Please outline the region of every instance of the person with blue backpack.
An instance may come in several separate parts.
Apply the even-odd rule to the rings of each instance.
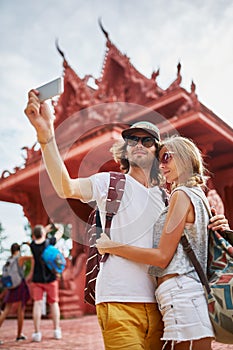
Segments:
[[[48,245],[48,244],[54,246],[64,233],[64,229],[62,225],[55,224],[57,231],[51,238],[47,239],[46,236],[48,232],[52,231],[53,226],[48,224],[45,228],[43,225],[36,225],[33,230],[33,239],[30,246],[34,259],[34,268],[31,286],[31,293],[33,301],[33,319],[35,332],[32,335],[32,341],[39,342],[42,340],[42,335],[40,329],[40,325],[42,313],[43,298],[43,294],[46,293],[49,306],[50,304],[52,318],[54,329],[54,333],[53,335],[55,339],[62,339],[62,334],[60,326],[60,319],[59,296],[59,288],[56,271],[49,268],[42,257],[44,251]]]

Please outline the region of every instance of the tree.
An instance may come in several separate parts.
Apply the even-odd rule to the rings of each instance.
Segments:
[[[0,223],[0,248],[1,260],[2,258],[2,253],[6,251],[9,251],[9,249],[4,248],[3,242],[7,237],[8,236],[4,234],[5,229],[3,227],[1,221]]]

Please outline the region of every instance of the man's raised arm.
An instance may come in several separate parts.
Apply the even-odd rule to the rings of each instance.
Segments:
[[[28,95],[28,102],[24,112],[32,125],[36,130],[38,142],[40,143],[44,162],[47,171],[54,188],[58,195],[62,198],[71,198],[82,199],[86,201],[90,200],[92,197],[92,188],[91,181],[87,178],[71,179],[63,161],[61,157],[56,143],[54,129],[54,116],[46,102],[40,102],[38,98],[38,92],[35,90],[31,90]]]

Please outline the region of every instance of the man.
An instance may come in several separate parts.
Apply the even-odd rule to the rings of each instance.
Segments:
[[[160,313],[155,302],[154,291],[155,286],[147,272],[147,266],[114,256],[109,256],[106,262],[102,264],[100,273],[98,275],[96,289],[96,309],[105,344],[105,350],[121,350],[162,349],[163,344],[160,339],[162,334],[163,326]],[[153,227],[164,206],[161,190],[158,188],[159,182],[156,156],[156,151],[160,140],[159,131],[156,126],[148,122],[140,122],[135,124],[130,128],[123,131],[122,135],[125,141],[120,151],[120,157],[123,167],[127,173],[125,187],[119,210],[113,219],[111,229],[111,237],[119,242],[146,247],[152,247]],[[81,178],[71,179],[58,151],[54,136],[53,116],[47,104],[38,102],[38,91],[32,90],[29,94],[29,99],[25,112],[29,120],[36,130],[38,139],[41,145],[44,161],[53,186],[60,197],[78,199],[86,202],[95,200],[100,210],[102,227],[105,227],[105,207],[110,177],[109,173],[100,173],[87,178]],[[220,217],[217,224],[221,224],[222,217]]]
[[[60,311],[58,302],[59,300],[59,290],[58,281],[55,273],[54,273],[47,267],[43,261],[41,256],[46,246],[46,236],[48,232],[52,230],[52,224],[45,227],[41,225],[35,225],[33,232],[33,240],[30,245],[31,250],[34,258],[34,268],[31,286],[31,291],[33,302],[33,319],[35,331],[32,335],[32,341],[36,342],[40,342],[42,339],[42,335],[40,330],[40,326],[42,311],[43,295],[46,291],[47,296],[47,300],[50,306],[52,318],[54,329],[54,335],[53,333],[55,339],[61,339],[62,335],[60,327]],[[56,225],[57,231],[53,237],[49,239],[49,244],[55,245],[58,240],[62,237],[64,231],[61,225]]]

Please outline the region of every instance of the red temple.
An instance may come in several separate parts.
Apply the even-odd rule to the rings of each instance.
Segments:
[[[206,166],[210,170],[211,180],[208,186],[212,189],[211,196],[213,202],[218,194],[221,198],[225,208],[225,213],[233,228],[233,214],[231,209],[233,205],[233,132],[232,128],[201,103],[198,99],[194,82],[192,82],[190,92],[181,87],[181,64],[177,64],[177,75],[172,83],[166,89],[162,89],[156,81],[160,71],[152,72],[150,79],[146,77],[136,70],[127,56],[121,53],[111,41],[107,32],[102,28],[106,38],[106,51],[101,76],[97,80],[87,74],[84,78],[79,77],[69,65],[62,51],[57,49],[63,57],[64,77],[64,92],[57,101],[53,102],[56,118],[55,122],[57,142],[68,169],[72,177],[81,176],[88,176],[96,172],[103,171],[118,170],[118,166],[112,159],[109,150],[112,144],[120,137],[121,131],[125,126],[139,120],[148,120],[156,123],[160,130],[162,137],[177,133],[192,139],[199,147],[205,156]],[[25,147],[26,154],[25,165],[21,168],[16,167],[12,173],[6,170],[1,174],[0,183],[0,200],[22,205],[24,213],[32,227],[38,223],[47,224],[50,218],[57,222],[72,224],[72,231],[73,247],[71,252],[72,258],[63,274],[60,289],[60,299],[61,313],[63,317],[78,316],[94,310],[83,302],[83,293],[86,253],[85,222],[92,207],[77,200],[63,200],[58,198],[53,189],[41,162],[41,150],[35,150],[36,143],[32,148]]]

